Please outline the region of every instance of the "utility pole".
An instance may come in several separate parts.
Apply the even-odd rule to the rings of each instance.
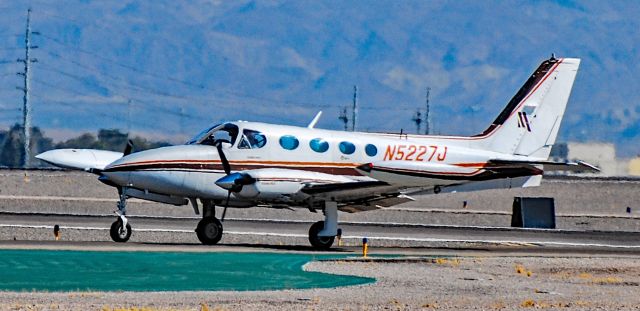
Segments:
[[[420,134],[421,124],[423,122],[422,117],[420,110],[421,109],[417,109],[416,113],[412,119],[412,121],[416,124],[417,128],[416,134]]]
[[[179,115],[180,119],[179,128],[181,139],[185,137],[184,126],[184,120],[186,115],[185,113],[184,104],[181,104],[180,109]]]
[[[344,124],[344,130],[347,131],[348,129],[349,117],[348,119],[347,113],[347,109],[345,106],[341,112],[339,118]]]
[[[352,116],[352,131],[356,131],[357,127],[357,115],[358,111],[357,92],[357,87],[358,86],[354,85],[353,105]]]
[[[127,130],[127,134],[130,139],[131,136],[131,119],[132,115],[131,113],[132,99],[129,99],[127,102],[127,124],[126,126]]]
[[[425,118],[424,123],[425,121],[425,134],[428,135],[430,134],[430,121],[429,117],[430,111],[430,104],[429,99],[431,87],[427,87],[426,90],[426,103]]]
[[[19,59],[16,61],[24,63],[24,71],[17,74],[24,77],[24,86],[17,88],[23,91],[23,119],[24,141],[24,151],[23,168],[28,168],[30,165],[30,160],[31,154],[30,150],[31,130],[31,106],[29,100],[30,70],[31,64],[38,61],[34,58],[30,58],[30,51],[37,48],[37,46],[31,46],[31,34],[38,35],[38,32],[32,32],[30,22],[31,9],[29,8],[27,12],[27,19],[25,37],[25,59]]]

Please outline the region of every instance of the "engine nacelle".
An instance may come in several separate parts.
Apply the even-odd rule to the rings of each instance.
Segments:
[[[244,184],[240,190],[232,193],[238,198],[281,203],[292,203],[304,201],[311,196],[301,191],[306,185],[350,182],[351,180],[345,177],[321,173],[298,170],[284,169],[274,169],[260,169],[243,171],[239,174],[245,174],[250,176],[254,181],[249,184]]]

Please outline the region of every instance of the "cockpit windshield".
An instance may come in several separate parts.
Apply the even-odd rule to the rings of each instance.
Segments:
[[[230,123],[226,123],[211,127],[201,132],[193,138],[186,143],[189,144],[215,145],[214,138],[214,134],[221,131],[225,131],[230,139],[230,143],[232,146],[235,142],[238,135],[239,129],[235,124]],[[219,137],[226,136],[219,133],[218,134]]]

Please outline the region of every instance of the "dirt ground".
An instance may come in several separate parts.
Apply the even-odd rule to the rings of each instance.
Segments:
[[[310,271],[375,277],[378,281],[369,285],[324,289],[247,292],[201,292],[139,293],[135,292],[47,293],[37,292],[22,293],[6,292],[0,293],[0,309],[5,310],[255,310],[487,310],[547,309],[568,310],[639,310],[640,303],[640,266],[637,255],[611,255],[595,256],[552,254],[541,256],[534,254],[480,254],[457,257],[450,255],[427,257],[409,257],[396,261],[388,259],[367,261],[360,259],[309,263],[304,268]]]

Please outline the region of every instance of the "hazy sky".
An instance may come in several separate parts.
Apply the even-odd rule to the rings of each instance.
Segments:
[[[638,52],[640,4],[634,1],[239,1],[5,1],[0,4],[0,125],[6,126],[21,120],[21,77],[14,74],[22,69],[15,59],[23,56],[26,9],[31,6],[35,46],[31,97],[34,109],[34,124],[43,128],[48,135],[61,138],[101,128],[118,128],[151,137],[165,137],[179,141],[211,123],[236,119],[305,125],[319,109],[326,111],[318,126],[335,129],[343,128],[338,117],[342,108],[351,104],[353,85],[358,85],[360,105],[359,129],[375,131],[415,131],[411,116],[424,105],[426,87],[431,87],[432,123],[437,134],[472,134],[482,131],[495,117],[540,62],[554,53],[560,57],[580,57],[583,61],[563,124],[560,140],[594,140],[615,142],[623,155],[636,155],[640,144],[640,105]]]

